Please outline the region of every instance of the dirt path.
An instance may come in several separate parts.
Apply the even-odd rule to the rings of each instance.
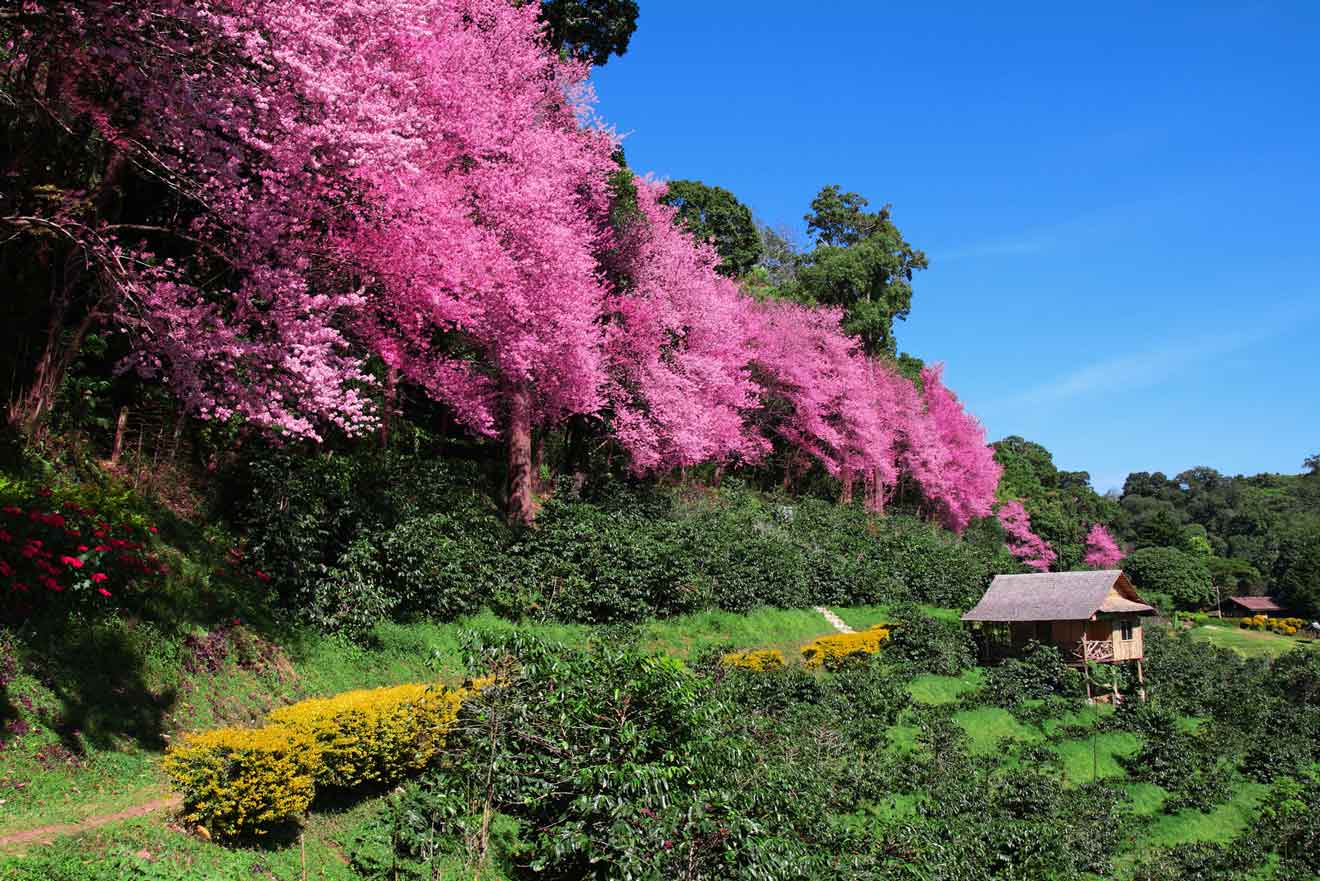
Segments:
[[[35,844],[47,844],[58,837],[92,830],[111,823],[143,816],[158,812],[176,809],[181,806],[181,799],[175,795],[152,800],[114,813],[90,817],[76,823],[50,825],[17,832],[0,835],[0,849],[4,849]]]
[[[856,631],[848,625],[831,610],[823,606],[814,607],[814,611],[820,614],[840,633],[852,633]]]

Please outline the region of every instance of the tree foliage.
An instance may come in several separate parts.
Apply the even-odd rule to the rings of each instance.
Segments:
[[[624,56],[636,29],[639,10],[636,0],[541,0],[541,17],[547,27],[547,38],[551,46],[579,59],[588,60],[596,66],[605,65],[611,56]]]
[[[1134,552],[1123,560],[1121,566],[1138,590],[1170,596],[1178,609],[1201,609],[1213,602],[1212,584],[1210,576],[1203,561],[1176,548],[1143,548]]]
[[[805,216],[809,232],[816,237],[816,247],[803,258],[792,293],[803,301],[842,308],[844,329],[859,339],[868,354],[896,352],[893,321],[906,319],[911,307],[913,274],[929,265],[925,254],[908,244],[892,221],[889,205],[876,212],[865,211],[869,201],[856,193],[842,192],[838,185],[825,186],[811,203],[811,212]]]
[[[678,180],[668,183],[662,202],[677,209],[675,220],[700,242],[712,242],[721,259],[719,266],[720,274],[736,278],[743,275],[761,260],[764,252],[760,233],[748,208],[726,189],[691,180]]]

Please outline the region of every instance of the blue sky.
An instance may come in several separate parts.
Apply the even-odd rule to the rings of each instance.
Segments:
[[[820,186],[836,182],[878,204],[889,202],[908,240],[928,253],[932,267],[917,277],[911,318],[897,328],[900,349],[947,364],[946,379],[986,425],[992,439],[1016,433],[1045,444],[1061,468],[1088,470],[1102,492],[1134,470],[1178,471],[1204,463],[1228,473],[1296,472],[1320,442],[1320,2],[1153,4],[922,3],[640,0],[641,16],[630,50],[594,75],[601,115],[623,133],[630,166],[665,179],[694,178],[731,189],[766,222],[802,230],[802,216]]]

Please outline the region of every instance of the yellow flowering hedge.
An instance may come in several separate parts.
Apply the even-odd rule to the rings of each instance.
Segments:
[[[780,669],[785,666],[785,659],[781,651],[777,649],[768,650],[752,650],[730,653],[723,656],[722,661],[727,666],[761,672],[766,671]]]
[[[213,835],[226,838],[264,834],[269,828],[293,820],[305,813],[312,800],[319,758],[309,736],[279,725],[257,729],[223,729],[192,735],[170,748],[162,765],[185,798],[185,819],[191,824],[200,824]]]
[[[1299,618],[1271,618],[1260,614],[1244,618],[1238,623],[1241,628],[1263,631],[1267,630],[1284,635],[1294,635],[1306,626],[1306,622]]]
[[[442,689],[420,684],[407,684],[393,687],[352,691],[326,698],[305,700],[272,712],[268,721],[310,736],[320,757],[317,784],[348,788],[367,784],[390,783],[423,768],[442,744],[445,733],[456,718],[465,691]]]
[[[266,726],[256,729],[220,729],[187,737],[169,749],[162,766],[184,797],[185,818],[224,838],[265,834],[271,827],[299,818],[309,807],[317,785],[344,787],[393,782],[424,767],[442,745],[465,697],[491,683],[488,677],[461,689],[415,684],[348,692],[333,697],[304,700],[271,713]]]
[[[850,657],[871,655],[879,652],[882,645],[890,636],[890,629],[884,625],[876,625],[868,629],[851,633],[837,634],[821,637],[802,647],[801,651],[807,668],[822,667],[834,669]]]

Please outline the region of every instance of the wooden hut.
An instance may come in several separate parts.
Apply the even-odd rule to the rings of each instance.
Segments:
[[[1259,614],[1267,616],[1281,614],[1286,610],[1269,597],[1241,596],[1227,598],[1231,609],[1243,617],[1251,617]]]
[[[982,651],[987,661],[1013,654],[1031,642],[1055,645],[1069,662],[1082,667],[1084,661],[1107,663],[1135,662],[1139,681],[1144,684],[1142,618],[1157,614],[1153,607],[1143,602],[1122,570],[1088,571],[997,576],[978,604],[961,619],[979,625]]]

